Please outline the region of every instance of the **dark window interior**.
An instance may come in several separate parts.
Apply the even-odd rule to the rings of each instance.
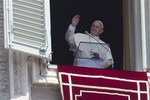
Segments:
[[[96,19],[97,19],[101,20],[104,24],[104,32],[100,37],[102,40],[109,44],[110,44],[111,49],[115,64],[114,65],[115,69],[123,70],[123,32],[122,5],[122,0],[51,0],[51,18],[52,46],[53,55],[52,56],[52,64],[65,65],[72,65],[73,61],[73,55],[71,51],[69,51],[69,47],[67,43],[64,38],[66,30],[71,22],[72,17],[76,14],[80,14],[80,21],[76,29],[76,32],[82,32],[89,31],[91,23]]]

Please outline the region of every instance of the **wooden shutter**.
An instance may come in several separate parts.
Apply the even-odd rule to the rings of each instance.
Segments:
[[[13,49],[35,55],[41,57],[50,58],[51,60],[51,46],[50,23],[50,4],[49,0],[8,0],[4,1],[4,12],[5,34],[5,48]]]

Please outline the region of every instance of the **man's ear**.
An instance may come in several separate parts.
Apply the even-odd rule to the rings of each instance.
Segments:
[[[105,30],[101,30],[100,34],[102,34],[104,31]]]

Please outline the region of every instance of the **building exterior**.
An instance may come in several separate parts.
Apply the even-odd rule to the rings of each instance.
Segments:
[[[2,0],[0,2],[0,45],[1,43],[0,50],[1,53],[0,56],[1,54],[0,59],[1,59],[0,62],[0,100],[9,100],[9,94],[10,96],[9,87],[10,89],[9,84],[9,72],[8,61],[9,63],[8,58],[8,50],[5,50],[4,47],[4,41],[3,26],[4,28],[3,23],[3,4]]]
[[[0,100],[50,100],[48,99],[55,100],[60,100],[61,96],[57,77],[57,67],[51,65],[52,69],[51,67],[48,71],[47,69],[49,62],[50,59],[51,61],[51,48],[50,33],[48,37],[47,35],[50,30],[50,20],[49,12],[50,14],[49,4],[49,0],[40,0],[42,1],[36,0],[31,1],[25,0],[27,1],[12,0],[14,1],[6,0],[0,0],[0,37],[1,37],[0,41],[1,47],[0,46],[1,51],[0,56],[1,60],[0,61]],[[29,53],[24,53],[19,51],[26,50],[23,52],[27,52]],[[20,34],[22,32],[26,32],[22,34]],[[25,23],[28,22],[28,25]]]
[[[6,13],[10,11],[10,9],[6,7],[11,6],[10,0],[0,0],[0,100],[61,100],[61,96],[60,92],[59,83],[57,75],[57,66],[55,65],[50,65],[49,67],[49,60],[46,58],[50,59],[52,58],[48,55],[51,53],[51,44],[46,44],[46,42],[42,48],[40,48],[41,54],[37,54],[40,52],[30,52],[31,49],[28,48],[27,50],[22,52],[21,48],[22,49],[28,47],[23,47],[18,49],[18,45],[13,47],[12,45],[20,44],[15,41],[15,39],[10,45],[9,42],[11,41],[11,37],[7,38],[8,34],[7,35],[4,33],[8,33],[13,30],[13,28],[9,29],[10,27],[5,28],[7,23],[5,19],[7,19]],[[149,71],[150,67],[150,38],[149,27],[150,19],[149,15],[150,13],[149,8],[150,0],[123,0],[123,8],[124,36],[124,70],[141,71]],[[45,46],[44,48],[45,44],[49,46],[49,50],[48,54],[42,51],[46,51]],[[19,4],[17,6],[18,0],[13,0],[17,8]],[[51,42],[51,38],[47,38],[49,39],[43,38],[49,41],[48,43]],[[25,4],[26,3],[27,3],[31,0],[26,0]],[[50,0],[42,0],[47,2]],[[9,31],[5,32],[7,28]],[[34,5],[36,7],[40,7],[35,5]],[[35,50],[33,51],[39,51],[37,50],[33,49]],[[5,6],[2,4],[6,4]],[[5,10],[9,10],[7,11],[5,12]],[[32,49],[35,48],[34,46]],[[6,2],[8,3],[3,3]],[[26,52],[28,53],[23,53]]]

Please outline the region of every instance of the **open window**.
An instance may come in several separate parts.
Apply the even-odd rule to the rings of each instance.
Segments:
[[[51,60],[51,37],[50,26],[51,28],[50,21],[50,4],[49,0],[5,0],[4,3],[4,24],[5,42],[5,48],[16,50],[34,55],[40,57],[42,57],[47,58]]]

